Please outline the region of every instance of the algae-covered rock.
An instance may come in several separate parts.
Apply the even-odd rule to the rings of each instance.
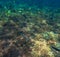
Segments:
[[[47,43],[44,39],[40,39],[40,41],[34,40],[34,46],[32,48],[32,53],[31,51],[32,56],[37,57],[41,57],[39,56],[43,57],[41,56],[46,57],[54,57],[54,54],[53,53],[47,44]]]
[[[32,46],[32,52],[31,53],[33,57],[54,57],[54,55],[51,49],[50,50],[50,46],[48,45],[46,40],[42,38],[44,37],[40,34],[35,34],[35,38],[30,40],[35,44]]]
[[[45,32],[43,33],[43,37],[47,40],[57,40],[58,38],[58,34],[55,34],[55,33],[51,31],[52,32]]]

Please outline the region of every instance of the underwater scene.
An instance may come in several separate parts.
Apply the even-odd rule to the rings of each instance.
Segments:
[[[60,57],[60,0],[0,0],[0,57]]]

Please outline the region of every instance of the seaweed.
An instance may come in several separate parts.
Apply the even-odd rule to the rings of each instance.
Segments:
[[[0,10],[0,57],[59,57],[60,55],[60,9],[53,9],[49,7],[41,7],[43,6],[42,3],[40,4],[42,5],[36,6],[39,4],[37,3],[44,2],[42,0],[36,3],[30,4],[29,2],[28,4],[30,5],[24,4],[23,4],[24,2],[23,1],[19,2],[19,0],[17,2],[16,0],[11,2],[10,0],[9,1],[9,2],[6,0],[6,4],[3,4],[3,6],[1,1],[0,6],[0,8],[3,10]],[[31,0],[29,1],[31,2]],[[34,0],[32,1],[34,2]],[[35,1],[36,2],[37,0]]]

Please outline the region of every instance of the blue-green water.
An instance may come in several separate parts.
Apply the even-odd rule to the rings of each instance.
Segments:
[[[6,7],[7,9],[11,9],[15,7],[15,10],[17,8],[24,7],[22,8],[27,8],[28,10],[29,7],[33,7],[37,9],[38,8],[44,8],[48,7],[49,8],[56,9],[60,8],[60,0],[0,0],[0,9]]]

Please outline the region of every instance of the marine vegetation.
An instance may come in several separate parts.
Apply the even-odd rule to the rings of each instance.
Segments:
[[[21,5],[16,8],[16,7],[13,6],[16,4],[12,5],[11,3],[8,3],[7,6],[3,7],[3,5],[0,5],[0,8],[3,8],[1,9],[0,10],[0,57],[60,57],[60,9],[55,9],[53,10],[49,8],[47,8],[41,9],[39,8],[35,9],[37,8],[33,6],[25,8],[26,4],[24,5],[21,4]]]

